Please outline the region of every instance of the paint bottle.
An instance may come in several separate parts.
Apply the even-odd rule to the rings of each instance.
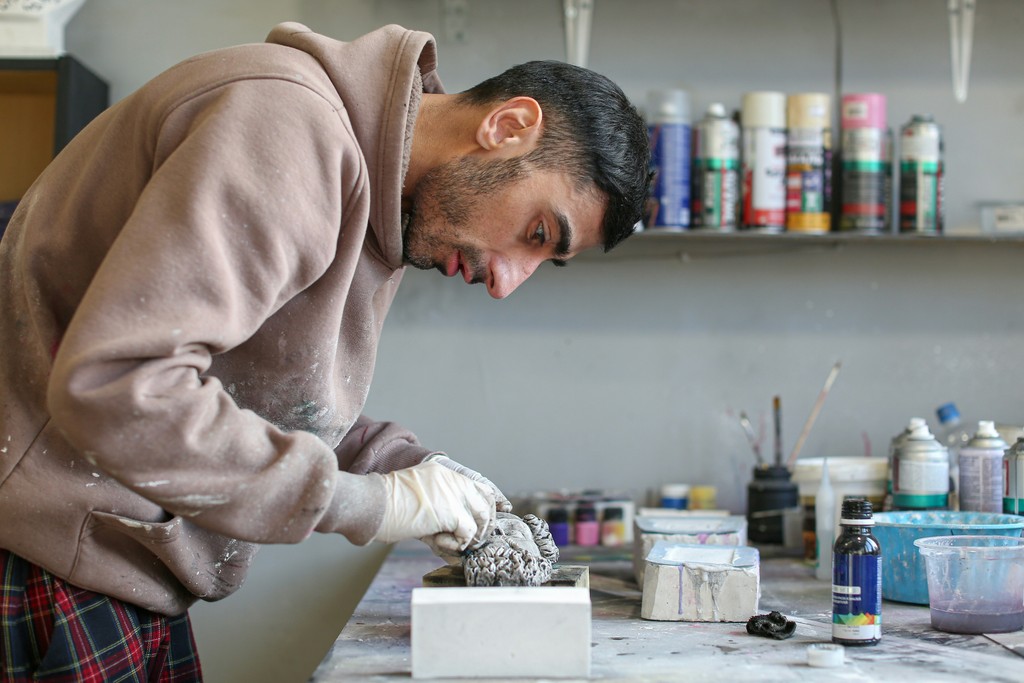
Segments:
[[[576,508],[574,531],[575,543],[580,546],[595,546],[599,544],[600,540],[600,523],[597,517],[596,509],[592,503],[582,503]]]
[[[799,506],[799,495],[797,485],[791,481],[791,472],[784,466],[772,466],[763,465],[753,468],[753,478],[748,487],[748,537],[751,542],[781,545],[784,541],[784,520],[785,510]]]
[[[645,224],[648,229],[685,230],[690,227],[691,181],[691,127],[689,97],[684,89],[659,89],[648,92],[647,120],[651,151],[651,170],[653,174],[650,199]]]
[[[960,449],[959,458],[959,492],[960,510],[996,513],[1002,512],[1003,507],[1004,476],[1003,467],[1004,454],[1008,447],[996,430],[993,421],[979,421],[977,430],[966,446]]]
[[[949,510],[959,510],[959,452],[971,439],[972,433],[962,425],[960,412],[952,401],[944,404],[937,408],[936,412],[940,425],[936,432],[936,439],[946,447],[949,455],[950,471],[950,487]]]
[[[897,445],[892,457],[893,479],[893,508],[899,510],[948,510],[949,488],[949,457],[947,448],[938,442],[929,431],[927,424],[921,420],[910,424],[910,430]]]
[[[1019,437],[1015,444],[1005,451],[1003,463],[1004,474],[1003,512],[1009,514],[1024,515],[1024,437]]]
[[[547,512],[547,521],[554,543],[559,547],[565,547],[571,544],[571,528],[568,511],[563,507],[552,507]]]
[[[891,229],[890,216],[892,174],[892,136],[886,120],[886,97],[878,93],[844,94],[841,105],[841,179],[839,183],[840,205],[839,230],[867,233],[887,232]]]
[[[881,640],[881,547],[871,531],[873,523],[871,503],[867,499],[848,499],[843,501],[840,523],[841,533],[834,545],[833,554],[832,593],[833,599],[832,642],[846,646],[873,645]]]
[[[716,508],[717,504],[717,488],[713,486],[702,485],[691,487],[690,494],[689,509],[694,510],[711,510]]]
[[[833,576],[832,567],[832,550],[835,537],[835,497],[828,470],[828,458],[824,458],[822,465],[821,480],[815,495],[815,537],[817,552],[816,578],[820,580],[828,580]]]
[[[736,229],[738,223],[739,191],[739,125],[728,117],[725,106],[720,103],[711,103],[703,119],[694,128],[694,150],[692,204],[691,222],[693,227],[718,232],[730,232]]]
[[[943,143],[941,129],[930,114],[914,115],[910,121],[900,129],[900,232],[929,235],[937,235],[943,233],[944,215],[944,176]]]
[[[684,510],[689,507],[690,486],[686,484],[663,484],[660,490],[660,507],[664,508]]]
[[[787,122],[788,134],[786,160],[786,231],[815,234],[827,233],[831,227],[832,195],[832,157],[830,96],[822,93],[802,93],[789,96],[787,100]]]
[[[740,228],[746,230],[771,233],[781,233],[785,227],[786,194],[785,187],[787,134],[786,129],[786,97],[783,92],[747,92],[742,96],[741,113],[741,205]]]
[[[611,547],[615,547],[624,545],[626,537],[626,530],[624,521],[623,508],[613,505],[605,508],[602,513],[601,532],[601,545]]]

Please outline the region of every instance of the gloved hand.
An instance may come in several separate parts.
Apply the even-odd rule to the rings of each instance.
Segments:
[[[479,473],[454,461],[447,456],[442,454],[432,454],[425,459],[425,461],[437,462],[451,470],[459,473],[473,480],[481,483],[491,488],[495,496],[495,502],[497,511],[506,512],[511,512],[513,507],[507,497],[499,490],[497,486],[487,478]]]
[[[433,537],[436,545],[447,552],[457,553],[468,547],[479,545],[489,534],[495,518],[495,496],[487,485],[472,480],[436,462],[424,462],[413,467],[396,470],[382,476],[385,483],[387,496],[383,521],[373,539],[387,543],[414,538]]]

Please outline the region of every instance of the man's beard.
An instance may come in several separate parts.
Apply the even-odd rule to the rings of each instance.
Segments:
[[[467,268],[476,281],[485,266],[481,249],[459,242],[473,215],[478,215],[486,199],[521,178],[525,173],[526,165],[521,157],[489,161],[483,161],[474,157],[463,156],[434,168],[421,179],[414,192],[410,217],[403,237],[403,253],[405,262],[416,268],[426,270],[436,268],[446,275],[446,263],[437,261],[458,249]]]

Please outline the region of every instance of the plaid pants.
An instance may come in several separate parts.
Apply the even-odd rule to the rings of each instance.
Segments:
[[[203,679],[188,614],[166,617],[104,595],[78,588],[4,549],[0,549],[0,680],[4,683],[105,683],[112,682],[195,683]]]

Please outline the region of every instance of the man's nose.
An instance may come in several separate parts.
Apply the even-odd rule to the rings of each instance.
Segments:
[[[544,259],[497,259],[491,266],[492,276],[487,285],[490,296],[496,299],[503,299],[513,292],[516,288],[532,275]]]

